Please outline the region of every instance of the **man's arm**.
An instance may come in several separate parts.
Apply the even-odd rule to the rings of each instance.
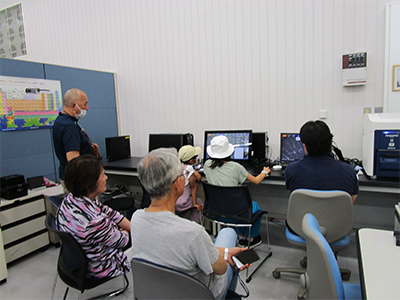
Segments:
[[[219,252],[219,257],[218,259],[212,266],[213,269],[215,274],[220,275],[224,274],[226,272],[227,268],[227,262],[233,267],[236,268],[235,264],[232,259],[232,256],[234,256],[242,252],[247,250],[247,248],[233,247],[235,248],[229,248],[228,255],[228,261],[226,262],[224,259],[224,254],[225,248],[220,247],[216,247]],[[240,268],[240,271],[246,269],[251,265],[247,264]],[[218,272],[222,272],[223,273],[218,273]]]
[[[220,275],[224,274],[226,272],[227,268],[227,263],[224,259],[224,252],[225,248],[217,247],[218,252],[219,250],[219,255],[218,259],[212,266],[212,268],[215,274]]]
[[[353,203],[354,204],[357,197],[357,193],[356,195],[351,195],[351,196]]]
[[[68,162],[73,159],[80,156],[80,152],[77,150],[73,150],[71,151],[70,151],[66,153],[66,157]]]

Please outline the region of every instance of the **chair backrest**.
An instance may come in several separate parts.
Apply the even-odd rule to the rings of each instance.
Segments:
[[[353,208],[351,196],[347,193],[342,191],[320,191],[303,189],[299,189],[291,192],[289,199],[287,215],[287,222],[291,229],[300,236],[304,238],[304,234],[302,231],[302,224],[303,216],[308,213],[313,214],[318,221],[321,227],[321,229],[328,243],[334,242],[346,236],[352,229],[353,225]]]
[[[61,241],[60,250],[57,269],[60,277],[67,285],[76,289],[83,291],[85,288],[88,264],[88,260],[85,254],[80,245],[70,233],[61,231],[57,229],[56,223],[52,214],[48,214],[46,218],[46,228],[51,231],[57,233]]]
[[[127,196],[117,196],[119,197],[114,197],[109,199],[102,203],[108,206],[114,210],[119,211],[124,211],[132,209],[134,206],[135,202],[134,198]]]
[[[150,299],[214,299],[213,295],[209,289],[201,282],[195,278],[182,272],[141,259],[133,258],[131,262],[134,287],[134,297],[139,300]]]
[[[202,183],[205,197],[203,212],[204,216],[211,219],[225,218],[235,220],[242,223],[251,223],[252,219],[252,200],[247,186],[240,186],[226,187],[213,185],[203,181]]]
[[[302,223],[302,227],[305,237],[307,245],[307,271],[305,276],[306,280],[307,294],[307,299],[344,299],[345,296],[343,284],[339,268],[334,254],[329,244],[322,234],[321,229],[316,218],[311,214],[306,214],[303,218]]]
[[[57,207],[59,207],[63,200],[63,199],[56,196],[50,196],[49,198],[52,203]]]

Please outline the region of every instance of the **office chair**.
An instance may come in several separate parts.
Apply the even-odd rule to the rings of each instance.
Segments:
[[[302,189],[294,191],[290,194],[287,215],[287,223],[292,230],[286,229],[286,236],[288,241],[299,248],[306,249],[306,243],[304,235],[302,231],[302,218],[307,213],[312,213],[320,223],[322,228],[322,232],[336,255],[338,251],[344,249],[349,245],[350,241],[348,234],[352,229],[353,223],[353,208],[351,196],[347,193],[342,191],[321,191]],[[286,272],[298,274],[306,273],[307,261],[305,257],[299,264],[304,268],[278,268],[273,271],[273,278],[280,278],[281,272]],[[341,270],[343,280],[349,280],[352,271],[346,269]]]
[[[208,219],[220,226],[221,225],[231,227],[247,227],[249,232],[248,237],[249,245],[250,247],[250,234],[251,228],[265,213],[267,216],[267,220],[266,224],[267,232],[267,240],[269,251],[267,255],[253,272],[248,277],[248,269],[246,269],[246,281],[247,283],[251,281],[252,277],[267,259],[272,256],[272,252],[269,241],[268,216],[268,211],[260,211],[253,215],[252,210],[252,200],[247,186],[236,186],[230,187],[218,186],[202,181],[205,198],[203,212],[203,217]]]
[[[185,273],[141,259],[133,258],[131,262],[133,279],[134,298],[138,300],[151,299],[214,299],[214,297],[210,290],[201,282],[195,278]]]
[[[49,198],[52,203],[57,207],[59,207],[63,200],[63,199],[56,196],[50,196]]]
[[[122,213],[126,216],[128,220],[130,220],[135,210],[134,206],[135,204],[135,199],[131,197],[127,196],[119,196],[117,197],[113,197],[103,202],[104,205],[106,205],[114,210]]]
[[[50,231],[58,234],[61,241],[60,253],[59,253],[57,269],[58,275],[67,286],[63,298],[65,300],[67,296],[70,287],[80,291],[80,298],[85,290],[92,289],[114,278],[112,277],[99,278],[91,277],[87,277],[88,260],[80,245],[70,233],[61,231],[58,230],[54,218],[52,214],[48,214],[45,221],[46,228]],[[124,287],[103,295],[97,296],[94,298],[99,298],[106,295],[109,295],[109,297],[116,296],[123,293],[128,288],[129,284],[126,274],[124,274]],[[56,273],[52,289],[52,298],[53,300],[57,281],[57,275]]]
[[[361,289],[359,284],[355,284],[347,283],[343,284],[339,268],[334,254],[329,244],[321,232],[321,228],[316,218],[311,214],[307,214],[303,217],[302,224],[302,230],[306,239],[307,249],[308,264],[306,273],[301,275],[301,281],[302,292],[297,299],[303,299],[307,293],[307,299],[361,299]]]

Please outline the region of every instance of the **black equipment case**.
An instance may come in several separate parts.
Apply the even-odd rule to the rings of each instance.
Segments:
[[[23,175],[17,174],[12,174],[14,175],[5,176],[0,178],[0,196],[5,199],[9,200],[25,196],[28,194],[28,183],[25,182],[25,179]]]

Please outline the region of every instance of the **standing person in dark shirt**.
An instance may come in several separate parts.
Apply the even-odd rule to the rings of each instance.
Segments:
[[[308,122],[303,125],[300,130],[300,138],[304,146],[306,155],[302,160],[289,164],[285,173],[286,188],[291,192],[297,189],[330,190],[337,190],[344,191],[350,194],[354,204],[359,190],[359,185],[358,178],[354,169],[351,165],[335,159],[332,153],[332,145],[333,135],[325,122],[317,120]]]
[[[84,154],[92,154],[96,153],[98,157],[100,154],[99,148],[97,144],[91,142],[86,134],[78,123],[78,120],[85,116],[89,108],[88,103],[88,99],[85,93],[81,90],[74,88],[66,92],[63,99],[63,110],[56,119],[53,128],[53,139],[56,155],[60,162],[59,173],[59,177],[62,183],[64,178],[64,170],[67,163],[74,158]]]

